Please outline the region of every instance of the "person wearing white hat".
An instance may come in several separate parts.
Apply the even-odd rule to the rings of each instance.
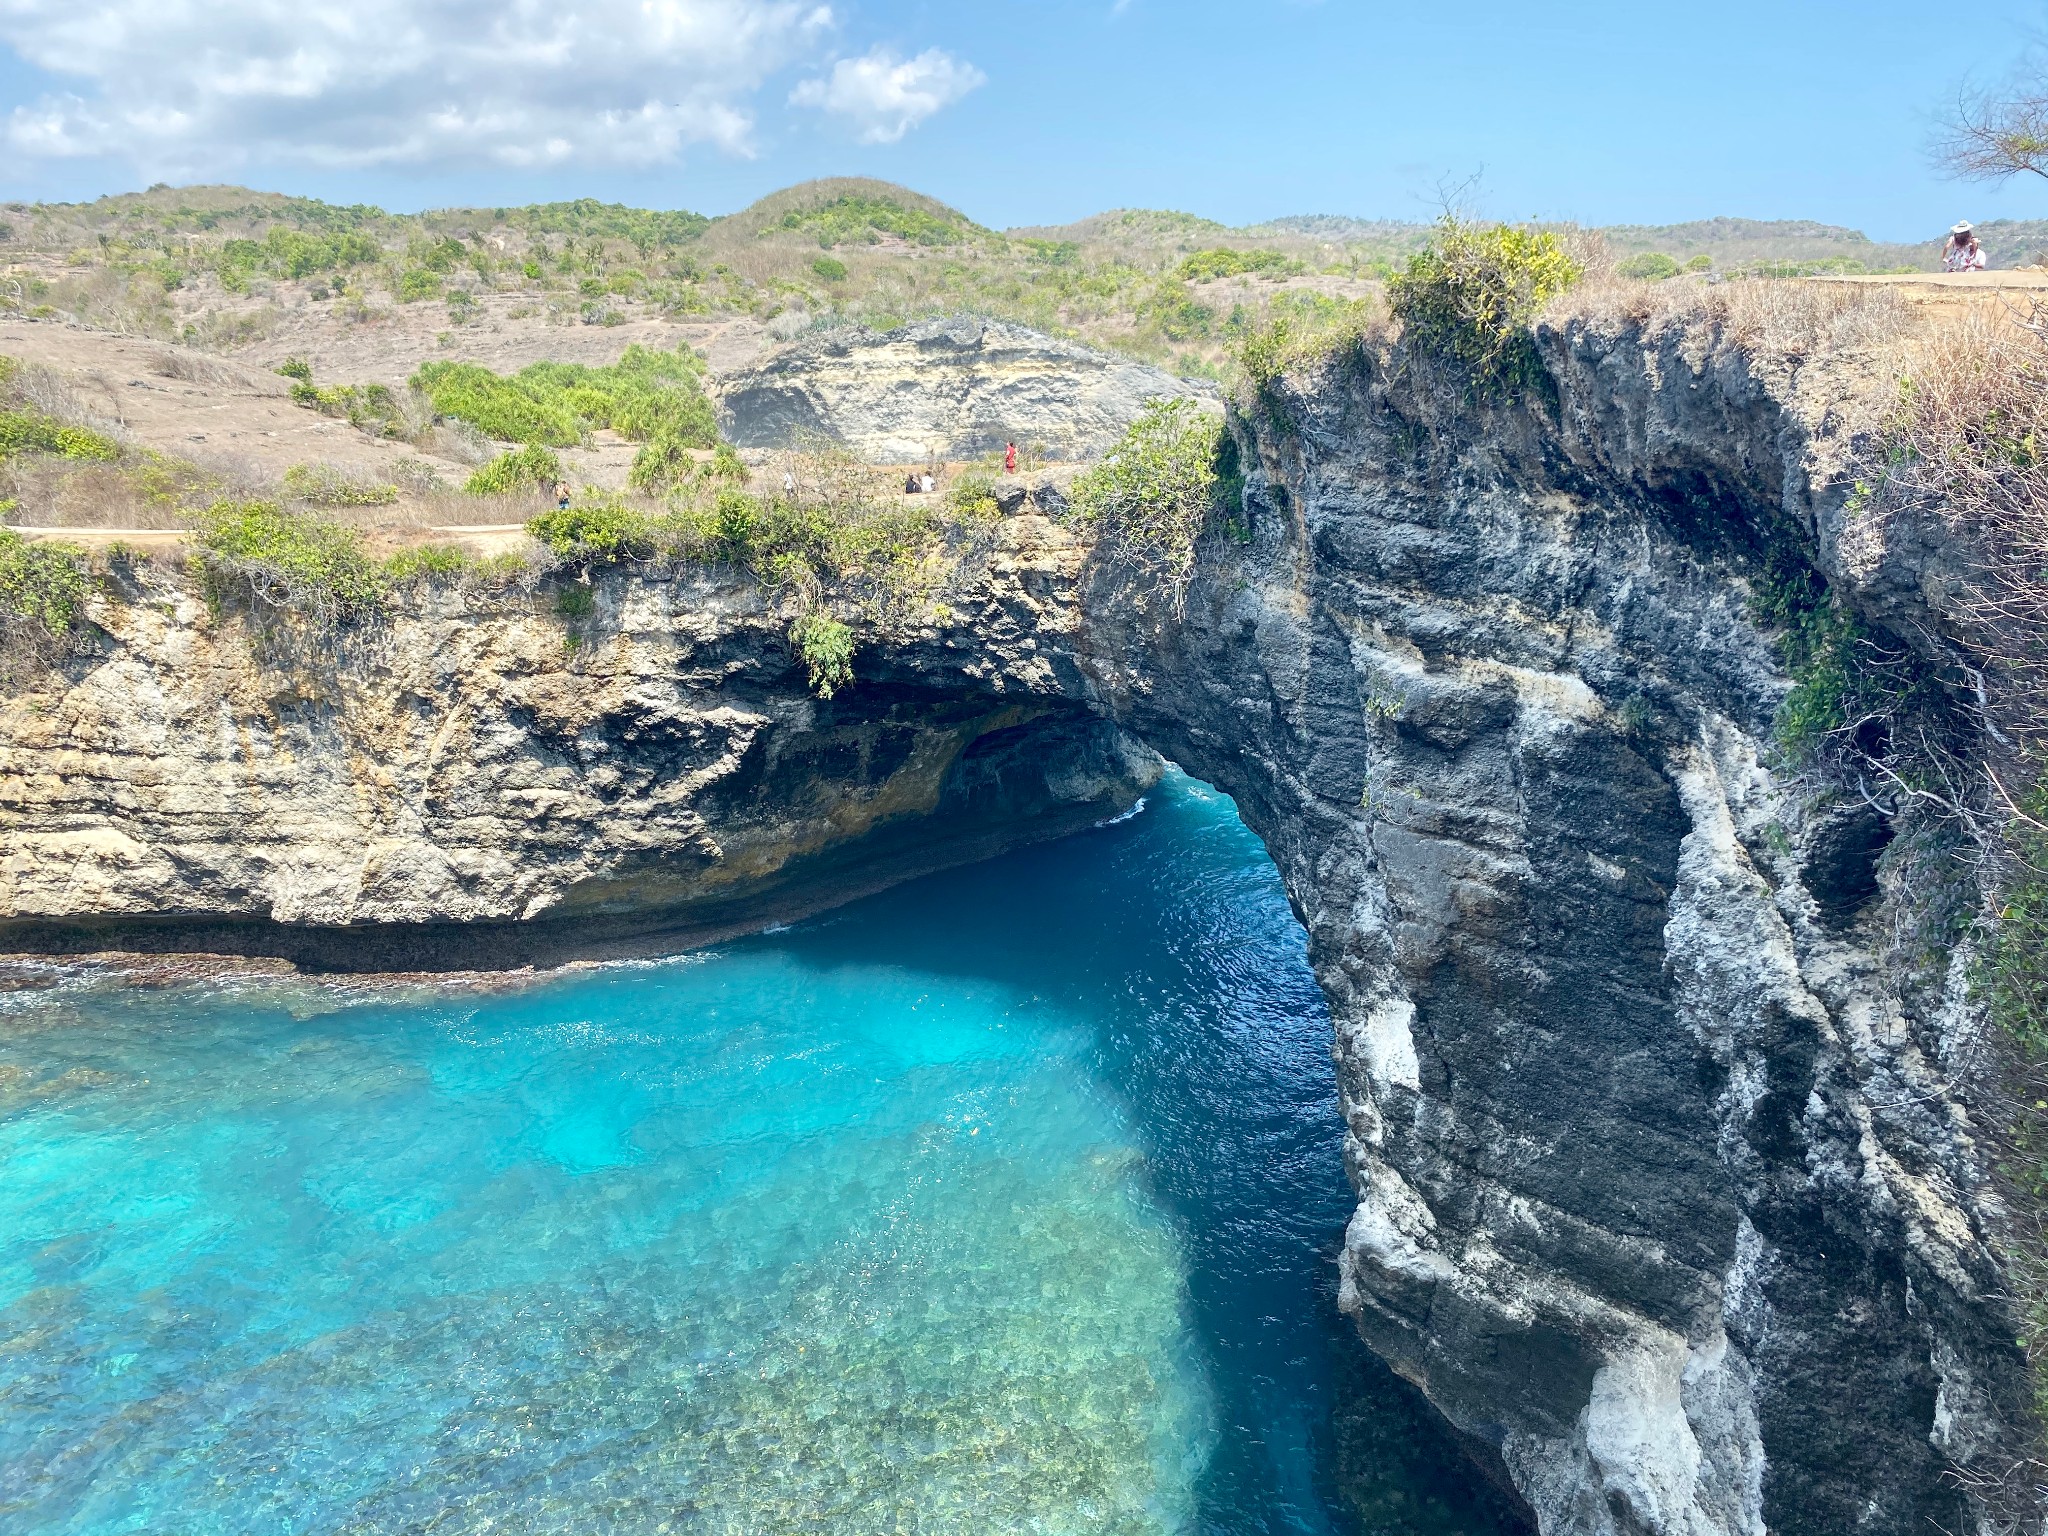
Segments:
[[[1971,224],[1967,221],[1960,221],[1953,227],[1943,250],[1943,266],[1945,271],[1954,272],[1983,271],[1987,265],[1985,252]]]

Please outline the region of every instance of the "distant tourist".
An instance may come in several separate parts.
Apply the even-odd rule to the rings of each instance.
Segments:
[[[1007,443],[1005,459],[1005,473],[1010,474],[1016,474],[1018,457],[1017,448],[1014,442]]]
[[[791,470],[785,469],[782,482],[784,496],[793,498],[797,486]]]
[[[571,494],[567,486],[563,484],[558,489],[556,500],[557,511],[567,512],[571,507]]]
[[[905,494],[919,494],[922,488],[917,475],[913,472],[907,476],[904,488]]]
[[[921,487],[922,492],[929,494],[935,492],[935,478],[928,472],[922,476]]]
[[[1943,266],[1945,271],[1954,272],[1983,271],[1987,265],[1986,255],[1979,239],[1971,224],[1964,220],[1953,227],[1943,250]]]

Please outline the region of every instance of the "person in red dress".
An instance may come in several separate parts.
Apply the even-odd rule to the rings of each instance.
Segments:
[[[1017,468],[1017,449],[1014,441],[1007,444],[1005,460],[1005,473],[1014,474]]]

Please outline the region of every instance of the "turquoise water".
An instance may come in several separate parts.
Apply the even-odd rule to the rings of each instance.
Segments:
[[[0,1528],[8,1533],[847,1532],[1497,1531],[1497,1516],[1402,1387],[1369,1362],[1334,1310],[1334,1251],[1346,1213],[1325,1015],[1272,867],[1221,796],[1174,777],[1139,816],[1059,844],[918,882],[812,923],[696,954],[504,982],[385,987],[270,978],[138,988],[80,976],[0,997]]]

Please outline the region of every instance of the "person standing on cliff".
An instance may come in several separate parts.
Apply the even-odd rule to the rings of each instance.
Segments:
[[[1972,226],[1966,220],[1954,225],[1943,251],[1943,267],[1946,272],[1965,272],[1985,270],[1987,263],[1986,255]]]
[[[1005,474],[1016,474],[1018,455],[1015,442],[1009,442],[1006,449],[1005,462]]]

